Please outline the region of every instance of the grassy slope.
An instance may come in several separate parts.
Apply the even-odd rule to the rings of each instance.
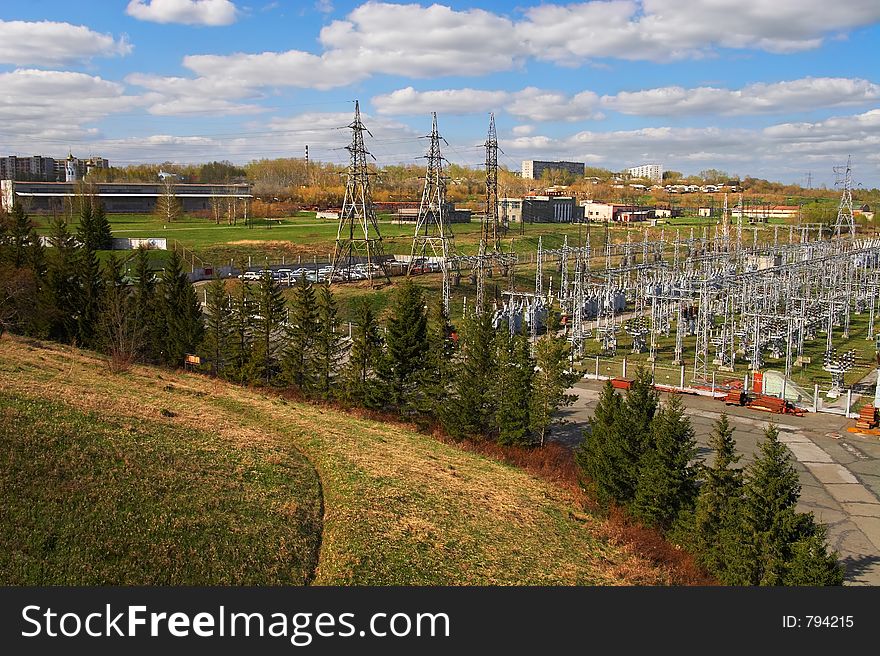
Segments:
[[[313,462],[322,480],[324,507],[323,535],[316,584],[664,584],[670,577],[627,548],[612,543],[605,523],[579,511],[573,493],[517,469],[400,428],[309,405],[289,402],[196,375],[140,368],[123,375],[110,376],[102,360],[93,354],[49,344],[39,345],[6,336],[0,342],[0,397],[62,400],[72,408],[122,424],[136,419],[173,426],[175,441],[204,439],[205,434],[244,451],[257,447],[289,453],[290,446],[298,448]],[[162,409],[176,413],[173,418],[163,417]]]

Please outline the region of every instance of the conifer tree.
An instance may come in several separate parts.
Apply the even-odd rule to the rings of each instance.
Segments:
[[[495,353],[492,347],[494,335],[490,317],[487,312],[481,315],[468,318],[465,323],[458,360],[455,364],[452,391],[444,408],[442,420],[447,430],[455,437],[484,436],[490,431],[497,403],[491,392],[496,369]]]
[[[795,509],[800,493],[800,486],[797,472],[792,465],[787,447],[779,441],[777,427],[769,424],[757,456],[746,471],[740,541],[744,548],[738,552],[739,557],[729,564],[726,582],[738,585],[782,585],[824,577],[824,585],[838,585],[842,579],[842,572],[835,567],[836,555],[828,553],[824,543],[824,529],[815,523],[812,513],[798,513]]]
[[[574,402],[574,396],[565,394],[565,390],[575,381],[577,377],[568,372],[568,363],[569,347],[565,341],[557,339],[550,332],[535,343],[535,359],[538,370],[534,377],[533,389],[530,400],[531,428],[541,446],[545,444],[549,430],[555,421],[554,417],[557,410]]]
[[[530,353],[529,341],[522,335],[511,336],[509,331],[502,330],[496,335],[498,371],[492,393],[497,402],[497,409],[495,415],[495,427],[497,431],[499,443],[505,445],[528,445],[533,443],[530,419],[530,401],[532,397],[532,383],[535,376],[535,362]]]
[[[724,581],[727,563],[734,559],[737,546],[743,488],[742,471],[735,467],[739,460],[733,435],[734,429],[723,412],[715,424],[709,443],[714,452],[714,461],[711,467],[705,468],[705,479],[700,489],[695,509],[694,530],[690,543],[700,563],[720,580]]]
[[[428,346],[425,356],[425,366],[422,373],[421,384],[415,388],[411,405],[415,412],[414,419],[424,427],[441,417],[443,405],[449,392],[451,373],[451,363],[454,353],[452,335],[454,331],[450,323],[441,297],[437,296],[429,307],[427,338]]]
[[[112,253],[105,266],[99,323],[99,342],[102,350],[110,356],[110,369],[115,373],[126,371],[137,358],[143,344],[141,327],[136,319],[132,293],[125,281],[121,263]]]
[[[32,222],[21,204],[16,202],[6,221],[7,226],[8,259],[14,268],[31,268],[38,279],[45,273],[45,261],[44,254],[40,239]]]
[[[164,363],[171,366],[182,366],[186,354],[194,352],[203,339],[204,325],[201,307],[192,284],[183,268],[183,263],[176,250],[172,250],[169,260],[163,273],[160,298],[165,329],[162,358]]]
[[[79,345],[86,348],[95,348],[98,344],[98,325],[101,309],[103,281],[99,264],[96,253],[89,248],[81,247],[77,253],[77,272],[78,286],[76,324],[76,338]]]
[[[382,358],[383,342],[372,306],[367,299],[356,299],[353,305],[354,320],[352,328],[352,341],[347,368],[345,374],[345,398],[352,403],[363,405],[370,400],[372,393],[374,371],[378,361]]]
[[[92,237],[96,250],[111,250],[113,237],[111,227],[106,215],[103,204],[96,196],[93,202],[94,204],[92,222]]]
[[[82,195],[78,197],[79,203],[79,222],[77,226],[77,238],[81,247],[93,250],[97,250],[94,236],[95,234],[93,218],[93,205],[89,196]]]
[[[688,418],[684,413],[684,406],[679,395],[672,395],[666,405],[654,417],[651,425],[653,444],[643,459],[634,498],[631,507],[633,514],[648,524],[666,530],[670,528],[680,513],[692,510],[697,491],[695,467],[690,464],[697,452],[693,429]]]
[[[48,254],[46,281],[52,309],[50,320],[49,338],[68,344],[76,337],[79,294],[79,283],[77,275],[77,252],[76,241],[69,231],[63,217],[59,214],[53,218],[49,240],[53,248]]]
[[[343,335],[338,332],[338,308],[329,284],[323,284],[319,289],[317,296],[317,320],[318,326],[315,341],[315,362],[317,373],[317,382],[316,389],[325,398],[329,398],[333,393],[343,352]]]
[[[387,375],[382,377],[390,392],[389,405],[403,409],[412,405],[414,391],[421,383],[421,376],[424,372],[426,355],[428,346],[427,331],[427,319],[421,288],[414,284],[410,279],[406,279],[395,295],[394,312],[389,322],[386,338],[388,359]]]
[[[260,278],[255,301],[255,315],[253,321],[254,349],[254,363],[258,377],[268,386],[280,372],[280,354],[283,350],[282,332],[284,332],[285,306],[280,286],[269,271]]]
[[[600,503],[606,506],[616,502],[621,494],[621,488],[613,444],[620,440],[621,420],[623,405],[621,397],[616,392],[610,380],[606,380],[592,416],[584,433],[584,439],[576,452],[576,461],[585,484],[592,492]]]
[[[317,320],[317,305],[313,286],[303,274],[295,286],[287,331],[287,349],[283,357],[283,366],[286,380],[307,394],[313,390],[316,376],[314,361],[315,337],[318,331]]]
[[[149,249],[140,246],[135,253],[135,278],[133,303],[135,308],[135,320],[142,335],[143,343],[141,353],[143,358],[148,362],[154,363],[160,361],[160,354],[163,348],[162,343],[164,332],[164,322],[161,311],[161,305],[158,298],[156,276],[150,264],[150,258]]]
[[[252,354],[253,343],[252,332],[253,299],[250,287],[247,283],[241,283],[230,301],[229,334],[224,361],[223,375],[230,380],[242,384],[250,383],[253,379],[252,365],[253,361]]]
[[[224,281],[216,276],[208,287],[205,311],[205,334],[202,346],[202,350],[210,360],[212,373],[216,376],[222,373],[231,335],[230,318],[230,301]]]
[[[626,392],[621,415],[618,439],[608,445],[618,473],[617,501],[624,505],[629,504],[634,498],[643,460],[652,447],[652,423],[659,404],[659,397],[652,385],[650,371],[640,366],[630,387]]]

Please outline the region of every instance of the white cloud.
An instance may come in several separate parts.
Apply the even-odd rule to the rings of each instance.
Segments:
[[[611,0],[562,5],[542,5],[526,10],[526,19],[516,25],[517,36],[536,57],[570,65],[580,65],[584,59],[613,57],[625,59],[662,61],[703,56],[717,48],[756,49],[780,54],[818,48],[827,35],[874,23],[880,18],[880,4],[872,0],[840,0],[834,3],[823,0],[708,0],[685,4],[678,0]]]
[[[181,115],[204,114],[214,116],[252,114],[267,111],[263,107],[250,103],[231,102],[243,99],[253,100],[259,96],[259,92],[252,88],[244,87],[233,80],[218,78],[197,78],[167,77],[135,73],[126,77],[126,82],[145,88],[149,91],[144,97],[149,113],[156,115]]]
[[[122,85],[78,72],[19,69],[14,71],[0,74],[0,86],[3,90],[0,100],[0,120],[5,142],[16,144],[28,151],[33,149],[32,145],[42,140],[65,139],[77,139],[84,135],[93,137],[98,132],[88,125],[113,113],[132,110],[142,102],[141,98],[125,95]]]
[[[98,33],[84,26],[61,22],[44,21],[34,22],[0,20],[0,63],[24,66],[50,66],[88,60],[94,57],[125,55],[132,51],[132,47],[123,36],[117,40],[112,35]]]
[[[665,87],[633,92],[621,92],[613,96],[603,96],[602,101],[603,106],[626,114],[663,116],[695,114],[747,115],[751,114],[807,111],[818,108],[863,104],[880,99],[880,86],[863,79],[835,78],[804,78],[800,80],[752,84],[737,90],[708,87],[701,87],[688,89],[681,87]]]
[[[162,23],[176,23],[215,26],[229,25],[236,21],[239,11],[234,3],[229,0],[131,0],[126,9],[127,14],[140,20]]]
[[[388,94],[376,96],[370,101],[379,114],[392,115],[414,115],[435,112],[443,114],[465,114],[480,113],[498,109],[510,99],[510,93],[503,91],[477,90],[468,88],[419,92],[410,86]]]
[[[316,0],[315,7],[319,12],[324,13],[332,13],[334,10],[334,8],[332,0]]]
[[[511,131],[514,136],[526,136],[531,135],[534,131],[534,126],[525,124],[521,124],[513,127]]]
[[[533,87],[528,87],[514,94],[510,104],[506,107],[507,113],[536,122],[555,121],[564,121],[571,122],[592,119],[600,119],[604,116],[595,110],[599,100],[597,94],[591,91],[584,91],[572,96],[557,92],[544,90]]]

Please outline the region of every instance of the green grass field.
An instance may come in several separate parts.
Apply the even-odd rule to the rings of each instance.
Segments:
[[[195,374],[136,367],[124,374],[111,375],[102,356],[68,347],[7,337],[0,339],[0,409],[2,413],[0,475],[4,503],[0,515],[0,584],[116,583],[300,583],[307,580],[324,585],[664,584],[679,581],[677,571],[637,553],[611,524],[585,510],[577,489],[412,431],[407,426],[378,422],[332,409],[292,401]],[[319,495],[314,472],[319,476],[324,523],[318,522]]]

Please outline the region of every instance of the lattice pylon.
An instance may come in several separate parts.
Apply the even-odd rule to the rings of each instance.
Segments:
[[[350,161],[347,173],[345,196],[339,218],[338,229],[331,266],[330,282],[337,278],[337,272],[341,273],[342,278],[350,281],[353,264],[363,263],[367,264],[367,272],[371,286],[374,279],[374,265],[380,266],[386,281],[388,276],[380,231],[373,205],[370,184],[370,174],[367,164],[367,157],[372,155],[365,148],[363,132],[370,134],[361,119],[358,102],[356,100],[354,121],[348,126],[352,131],[352,140],[347,149],[350,154]]]
[[[424,186],[412,244],[411,257],[407,275],[411,274],[418,258],[426,258],[429,246],[434,257],[440,258],[442,277],[442,297],[445,310],[449,313],[450,281],[453,267],[457,267],[454,256],[454,238],[446,214],[446,184],[443,172],[443,159],[440,149],[440,136],[438,130],[436,113],[432,113],[432,129],[429,149],[426,156],[427,164]]]
[[[852,180],[851,157],[848,157],[847,162],[845,166],[835,166],[833,169],[837,177],[836,183],[842,186],[842,192],[835,227],[835,236],[840,237],[842,229],[848,229],[853,240],[855,238],[856,228],[853,210],[852,191]]]

